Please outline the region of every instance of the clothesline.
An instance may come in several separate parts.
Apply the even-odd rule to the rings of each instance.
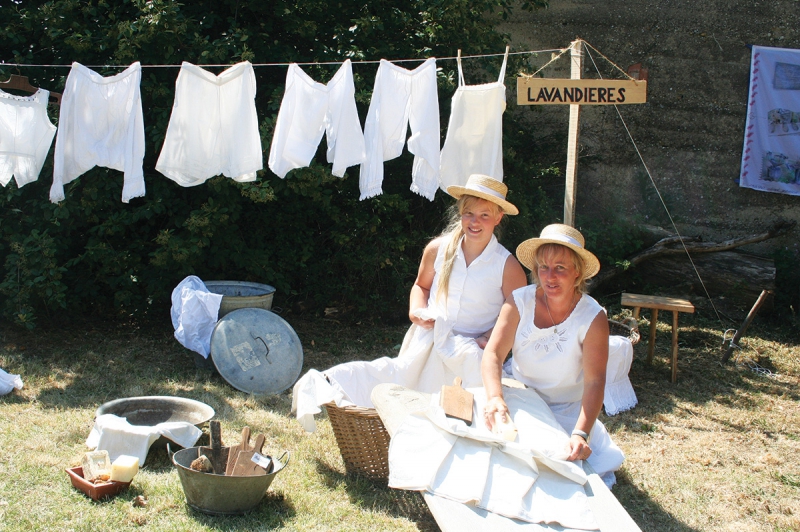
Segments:
[[[288,67],[291,63],[302,66],[323,65],[341,65],[345,61],[329,61],[327,62],[302,62],[256,63],[252,63],[252,67]],[[72,64],[34,64],[12,63],[0,62],[0,67],[8,66],[17,67],[48,68],[71,68]],[[563,52],[563,48],[536,50],[514,52],[509,52],[509,55],[520,55],[557,52]],[[466,59],[492,57],[504,56],[505,52],[500,53],[469,55],[462,55],[460,59]],[[141,68],[180,68],[181,64],[146,65],[142,63]],[[126,68],[131,65],[84,65],[90,68]],[[412,62],[423,62],[429,58],[423,58],[421,59],[400,59],[388,60],[393,63]],[[379,64],[381,60],[351,60],[351,64]],[[234,65],[232,64],[209,64],[197,65],[204,67],[229,67]],[[457,60],[458,56],[450,56],[446,57],[436,57],[437,62],[452,60]]]

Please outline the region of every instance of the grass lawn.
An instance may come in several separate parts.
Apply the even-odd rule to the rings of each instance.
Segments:
[[[193,355],[177,343],[168,319],[158,325],[88,323],[55,329],[44,326],[30,333],[0,322],[0,368],[23,377],[25,388],[0,398],[0,531],[69,530],[213,531],[222,530],[439,530],[418,493],[392,490],[377,482],[347,477],[328,420],[322,415],[315,434],[306,434],[290,414],[291,390],[276,396],[251,396],[233,388],[215,372],[196,368]],[[640,402],[634,409],[603,420],[627,457],[613,492],[642,529],[647,531],[690,530],[800,530],[800,408],[798,382],[800,375],[800,336],[794,328],[777,329],[756,319],[743,338],[736,362],[721,366],[723,326],[698,314],[681,316],[678,383],[669,383],[670,326],[659,322],[654,364],[645,364],[648,324],[645,318],[630,377]],[[213,517],[188,508],[178,476],[164,448],[152,450],[129,490],[109,501],[93,502],[71,486],[65,469],[79,464],[97,407],[108,400],[140,395],[175,395],[203,401],[213,407],[222,425],[224,443],[237,443],[243,426],[266,435],[265,452],[275,455],[289,449],[292,458],[287,468],[277,475],[264,501],[252,513],[234,517]],[[394,355],[407,326],[377,326],[285,315],[304,345],[304,368],[323,369],[344,361]],[[132,506],[137,494],[147,497],[146,507]]]

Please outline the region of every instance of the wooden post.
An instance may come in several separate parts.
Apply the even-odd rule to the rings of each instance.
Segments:
[[[671,382],[676,383],[677,373],[678,345],[678,311],[673,310],[672,335],[672,368]]]
[[[574,226],[577,177],[577,164],[578,148],[580,105],[571,104],[569,117],[568,148],[566,170],[566,182],[563,224]],[[583,64],[583,57],[582,42],[579,38],[571,43],[571,79],[581,79]]]
[[[651,308],[651,313],[649,339],[648,348],[647,363],[651,363],[653,358],[654,352],[654,346],[656,334],[657,324],[659,309],[655,308]]]

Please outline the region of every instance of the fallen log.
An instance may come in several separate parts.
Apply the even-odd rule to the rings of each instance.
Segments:
[[[714,253],[698,254],[692,257],[692,261],[685,255],[662,256],[654,258],[639,266],[637,270],[642,278],[655,285],[668,286],[677,293],[687,295],[694,294],[706,298],[706,292],[715,298],[720,297],[750,306],[763,290],[775,290],[775,269],[774,260],[736,251],[723,251]]]
[[[672,235],[661,239],[652,246],[628,258],[626,267],[603,267],[592,282],[592,292],[622,273],[633,268],[654,284],[677,287],[681,286],[683,290],[705,295],[702,284],[706,284],[706,290],[713,295],[726,295],[753,302],[764,289],[774,289],[775,266],[770,259],[731,251],[738,247],[763,241],[786,234],[795,227],[796,221],[778,221],[764,232],[718,242],[702,242],[701,237]],[[697,269],[696,274],[692,261]]]

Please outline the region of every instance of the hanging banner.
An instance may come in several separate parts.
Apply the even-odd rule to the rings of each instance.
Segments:
[[[597,105],[640,104],[646,102],[647,80],[619,80],[583,79],[517,77],[517,84],[518,105],[541,105],[564,104]]]
[[[800,195],[800,50],[752,46],[751,73],[743,152],[741,165],[740,186],[762,191],[796,195]]]

